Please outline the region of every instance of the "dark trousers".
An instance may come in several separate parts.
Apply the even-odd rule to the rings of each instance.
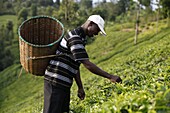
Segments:
[[[43,113],[69,113],[70,96],[70,91],[66,90],[63,89],[55,86],[50,83],[49,81],[45,80],[44,81],[44,106]]]

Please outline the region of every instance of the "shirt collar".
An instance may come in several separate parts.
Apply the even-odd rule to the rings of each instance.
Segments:
[[[79,33],[80,37],[86,39],[86,35],[82,27],[81,26],[77,28],[77,29]]]

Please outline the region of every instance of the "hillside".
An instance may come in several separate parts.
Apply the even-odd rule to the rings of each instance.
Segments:
[[[145,112],[153,113],[157,112],[166,113],[170,110],[170,39],[170,29],[165,27],[165,22],[163,21],[159,24],[158,33],[156,33],[156,23],[149,24],[152,26],[146,26],[147,29],[139,34],[138,43],[135,45],[133,44],[134,34],[133,24],[127,24],[117,25],[112,23],[108,23],[106,30],[108,35],[106,37],[98,36],[93,43],[87,46],[87,50],[89,54],[91,61],[95,63],[100,67],[108,72],[112,74],[120,75],[123,80],[122,84],[114,84],[110,83],[107,79],[102,78],[90,73],[82,65],[81,70],[81,75],[85,90],[86,94],[85,100],[81,101],[79,99],[76,95],[77,95],[77,88],[75,82],[72,88],[71,99],[71,110],[74,113],[120,113],[118,112],[127,113],[132,113],[136,112],[141,113],[147,113]],[[20,77],[19,75],[21,68],[20,64],[15,64],[0,73],[0,113],[38,113],[42,111],[43,103],[43,77],[37,77],[30,75],[23,71]]]
[[[14,63],[19,63],[19,54],[15,54],[18,53],[19,53],[19,48],[18,50],[19,45],[18,42],[18,38],[17,29],[18,31],[17,24],[17,16],[13,15],[1,15],[0,18],[0,22],[1,34],[0,38],[4,41],[1,41],[2,46],[1,44],[2,49],[4,45],[5,49],[3,52],[1,49],[2,53],[5,51],[9,50],[11,54],[14,59],[13,58],[14,62],[13,60]],[[11,38],[13,37],[8,37],[8,35],[4,32],[3,32],[5,29],[7,25],[7,24],[10,20],[11,21],[13,26],[13,31],[14,35],[12,40]],[[8,39],[6,38],[10,38],[10,40],[11,42],[8,41],[8,42],[4,39]],[[3,66],[3,65],[4,64],[0,65]]]

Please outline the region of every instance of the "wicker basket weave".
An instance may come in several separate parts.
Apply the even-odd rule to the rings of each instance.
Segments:
[[[46,16],[37,16],[23,22],[20,26],[18,31],[19,37],[20,58],[20,60],[21,64],[26,71],[34,75],[41,76],[43,76],[45,72],[45,70],[51,57],[55,55],[55,52],[57,48],[59,42],[63,36],[64,32],[64,28],[62,23],[56,19],[52,17]]]

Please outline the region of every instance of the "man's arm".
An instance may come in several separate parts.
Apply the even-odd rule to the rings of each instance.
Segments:
[[[118,76],[112,75],[104,71],[98,67],[93,63],[88,60],[84,60],[80,62],[87,68],[87,69],[93,73],[103,77],[105,78],[109,78],[108,79],[112,81],[110,82],[115,82],[113,83],[118,82],[122,82],[122,79]]]
[[[78,71],[75,77],[75,80],[78,87],[78,96],[82,101],[85,97],[85,93],[84,90],[81,79],[80,75],[80,71]]]

